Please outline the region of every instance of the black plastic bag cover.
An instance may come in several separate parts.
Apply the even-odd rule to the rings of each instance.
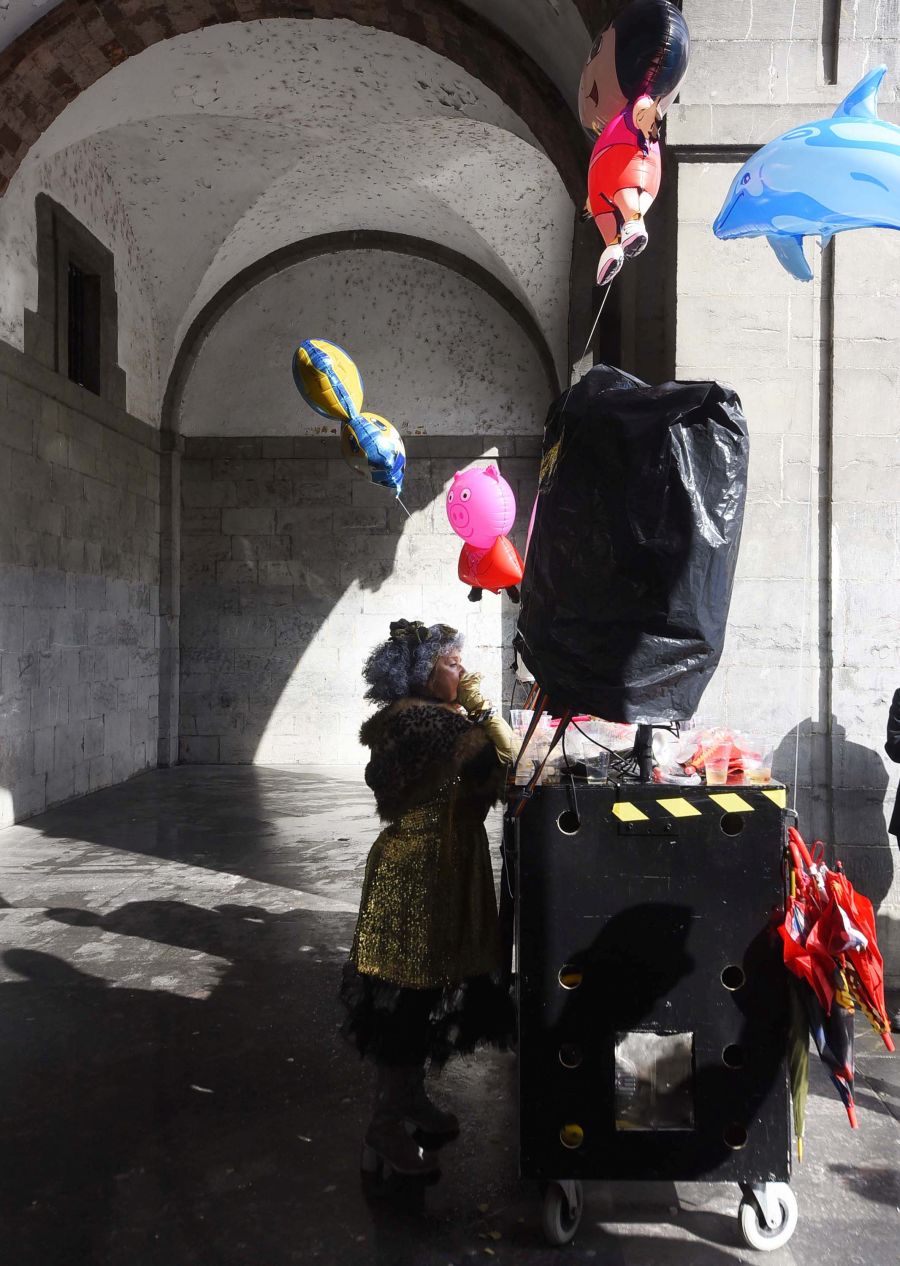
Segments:
[[[722,652],[740,538],[747,483],[749,437],[737,394],[715,382],[671,382],[652,387],[616,368],[598,364],[552,406],[545,431],[537,512],[527,556],[515,645],[524,663],[550,696],[550,706],[557,715],[566,706],[618,722],[672,721],[692,717]]]

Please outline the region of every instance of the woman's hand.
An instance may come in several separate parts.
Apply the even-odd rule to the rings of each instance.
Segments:
[[[482,691],[482,678],[480,673],[465,673],[459,681],[457,698],[467,713],[471,714],[481,712],[492,706],[484,697]]]
[[[459,683],[458,698],[469,715],[474,718],[484,713],[488,714],[481,722],[482,727],[494,746],[498,758],[503,764],[510,765],[514,762],[518,747],[513,732],[502,716],[494,712],[491,703],[483,696],[480,673],[465,673]]]

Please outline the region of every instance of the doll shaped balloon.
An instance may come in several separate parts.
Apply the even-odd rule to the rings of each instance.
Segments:
[[[658,117],[663,118],[678,92],[686,72],[690,53],[690,35],[683,15],[670,0],[631,0],[597,36],[581,74],[579,86],[579,114],[582,125],[593,135],[599,135],[612,119],[640,97],[646,95],[654,99]]]
[[[589,168],[587,210],[594,219],[606,243],[597,273],[597,284],[608,284],[621,268],[625,260],[640,253],[648,243],[644,217],[659,190],[661,171],[658,128],[684,77],[690,53],[690,36],[683,16],[669,0],[632,0],[596,39],[581,76],[579,91],[579,113],[583,125],[597,137]]]
[[[606,126],[596,142],[589,166],[587,208],[603,237],[606,246],[600,257],[596,279],[597,285],[607,285],[620,270],[625,260],[641,254],[649,239],[643,218],[659,191],[661,172],[656,105],[650,96],[641,96],[633,105],[625,108]]]
[[[496,593],[506,590],[513,601],[518,601],[518,585],[522,578],[524,565],[518,552],[507,536],[515,520],[516,504],[512,489],[494,464],[482,468],[474,468],[456,473],[446,499],[446,510],[451,527],[464,542],[458,565],[459,579],[471,586],[470,600],[479,601],[484,588]]]

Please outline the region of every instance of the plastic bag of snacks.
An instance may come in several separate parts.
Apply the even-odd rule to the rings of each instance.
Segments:
[[[712,727],[693,731],[687,736],[689,752],[682,749],[682,761],[685,771],[701,774],[708,785],[736,785],[740,784],[765,785],[771,781],[772,773],[773,745],[770,740],[751,737],[743,732],[721,727]]]

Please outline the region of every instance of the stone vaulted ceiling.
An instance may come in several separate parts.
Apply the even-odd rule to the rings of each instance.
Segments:
[[[590,40],[589,31],[593,34],[606,18],[610,0],[466,0],[466,6],[494,24],[525,52],[542,66],[565,98],[570,99]],[[59,0],[0,0],[0,49],[4,48],[57,6]]]
[[[297,240],[351,228],[395,232],[448,246],[490,273],[532,314],[560,368],[564,363],[573,205],[556,165],[518,114],[479,79],[427,47],[386,31],[342,20],[271,19],[249,23],[223,23],[160,41],[110,70],[75,97],[31,146],[0,205],[0,244],[11,260],[32,254],[33,194],[42,187],[79,213],[104,183],[101,217],[128,242],[135,275],[128,281],[154,332],[155,364],[148,367],[143,413],[157,420],[167,377],[184,336],[205,304],[240,271]],[[484,0],[470,5],[535,56],[570,105],[589,36],[577,8],[568,0]],[[0,281],[0,336],[16,340],[24,307],[34,307],[35,296],[26,279],[23,289]],[[50,7],[13,0],[0,13],[0,37],[7,42]]]

